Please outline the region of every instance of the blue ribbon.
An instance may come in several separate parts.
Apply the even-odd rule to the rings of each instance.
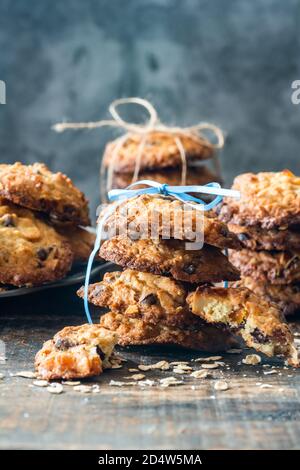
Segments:
[[[225,196],[239,198],[240,194],[238,191],[221,188],[220,184],[215,182],[209,183],[203,186],[193,185],[195,186],[171,186],[167,184],[163,184],[149,180],[141,180],[130,185],[125,189],[114,189],[108,192],[108,199],[112,202],[117,201],[117,203],[108,209],[101,219],[98,224],[96,238],[93,250],[89,258],[87,266],[84,288],[84,306],[87,319],[91,325],[92,321],[88,303],[88,289],[91,272],[94,259],[100,248],[103,229],[105,223],[108,218],[116,209],[121,203],[128,199],[136,197],[144,194],[168,196],[179,200],[185,203],[198,203],[199,205],[192,204],[193,208],[204,211],[209,211],[221,202]],[[201,193],[216,196],[210,203],[206,203],[201,199],[188,193]],[[140,189],[130,189],[138,185],[146,185],[149,187]],[[229,284],[225,280],[225,288]]]

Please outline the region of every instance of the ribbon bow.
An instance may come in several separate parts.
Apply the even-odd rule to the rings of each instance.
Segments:
[[[107,208],[107,210],[98,223],[96,239],[93,250],[89,258],[87,266],[84,288],[84,306],[86,315],[89,323],[93,323],[91,317],[88,304],[88,290],[91,271],[94,259],[100,248],[104,224],[117,208],[121,204],[126,200],[132,198],[139,196],[143,194],[168,196],[177,199],[186,204],[190,205],[194,208],[199,210],[206,211],[210,210],[222,201],[223,197],[227,197],[240,198],[240,191],[226,189],[222,188],[219,183],[213,182],[203,186],[198,185],[192,186],[170,186],[167,184],[162,184],[149,180],[141,180],[130,185],[125,189],[115,189],[108,192],[108,200],[112,202],[116,201],[116,204]],[[210,203],[206,203],[201,199],[188,193],[199,193],[216,196]],[[147,188],[137,189],[131,189],[138,185],[147,185]]]

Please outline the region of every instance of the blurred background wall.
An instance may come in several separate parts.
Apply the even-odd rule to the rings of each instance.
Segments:
[[[300,174],[300,107],[291,103],[291,82],[300,78],[300,36],[299,0],[42,0],[0,0],[0,79],[5,80],[7,87],[7,105],[0,105],[0,162],[12,162],[19,160],[25,162],[44,161],[54,170],[62,170],[72,177],[88,195],[95,209],[98,199],[98,174],[99,162],[106,139],[117,137],[116,131],[87,131],[56,134],[50,128],[53,123],[62,120],[96,120],[107,117],[107,108],[111,100],[119,97],[136,96],[146,97],[155,104],[163,121],[173,124],[188,125],[201,120],[209,120],[221,126],[227,132],[227,142],[222,157],[222,165],[227,185],[231,183],[233,177],[240,172],[289,168]]]

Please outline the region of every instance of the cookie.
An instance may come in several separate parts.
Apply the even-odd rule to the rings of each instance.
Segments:
[[[196,291],[190,294],[187,299],[190,308],[195,315],[199,315],[202,319],[211,324],[226,326],[231,331],[241,336],[247,345],[268,356],[283,355],[287,360],[290,365],[298,367],[299,363],[297,351],[295,347],[292,333],[287,325],[284,321],[280,309],[274,304],[269,302],[245,288],[230,288],[206,287],[199,287]]]
[[[89,302],[98,307],[105,307],[115,312],[130,315],[143,315],[143,318],[150,323],[156,322],[162,319],[167,319],[170,325],[187,318],[192,319],[186,303],[187,289],[185,285],[179,282],[167,277],[127,269],[124,271],[117,271],[105,274],[102,281],[89,286],[88,297]],[[82,286],[77,293],[80,297],[84,297],[84,289]]]
[[[265,282],[273,284],[280,285],[300,282],[300,252],[283,252],[261,251],[256,252],[250,250],[244,249],[240,251],[230,251],[229,256],[230,261],[240,270],[242,276],[248,276],[259,282]]]
[[[104,259],[115,263],[123,267],[159,275],[170,276],[177,280],[193,283],[219,282],[223,280],[229,280],[231,281],[239,279],[239,272],[228,260],[228,259],[219,249],[209,245],[204,245],[202,249],[198,250],[187,250],[184,241],[172,239],[168,240],[156,240],[146,239],[134,240],[118,236],[108,240],[104,241],[100,249],[100,257]]]
[[[181,155],[174,139],[179,138],[185,151],[187,162],[189,163],[210,158],[213,156],[214,151],[212,146],[207,140],[201,139],[195,135],[186,136],[181,133],[173,134],[165,132],[153,131],[147,135],[147,139],[141,153],[140,168],[142,171],[156,169],[181,166],[182,162]],[[142,134],[136,134],[132,133],[116,154],[114,166],[114,170],[119,173],[134,173],[136,162],[140,149],[141,142],[144,137]],[[105,166],[109,166],[114,156],[114,152],[120,139],[116,140],[107,144],[103,157]]]
[[[228,248],[239,249],[241,245],[236,235],[230,232],[225,224],[218,220],[213,214],[194,208],[199,206],[199,204],[192,204],[188,205],[178,200],[161,196],[152,196],[146,194],[126,200],[118,206],[112,215],[108,217],[104,225],[109,238],[119,234],[129,234],[131,238],[172,238],[199,242],[199,233],[203,234],[204,242],[222,248]],[[100,214],[100,219],[105,213],[105,211]],[[109,206],[110,211],[112,206]]]
[[[0,164],[0,197],[4,198],[18,205],[37,211],[46,213],[54,220],[85,226],[90,224],[89,216],[88,203],[83,194],[72,182],[67,176],[61,173],[52,173],[43,163],[35,163],[31,165],[26,165],[19,162],[12,165],[6,164]]]
[[[55,335],[53,339],[45,342],[41,350],[36,354],[35,361],[35,367],[39,377],[46,380],[61,379],[75,379],[95,376],[101,374],[112,352],[117,341],[117,335],[98,324],[86,324],[81,326],[71,327],[66,327]]]
[[[55,226],[55,228],[60,235],[70,244],[73,254],[75,262],[82,262],[87,261],[93,249],[95,240],[95,234],[89,231],[83,227],[61,227]]]
[[[278,307],[282,310],[283,314],[286,316],[292,315],[300,311],[300,283],[295,284],[281,285],[274,285],[269,283],[256,281],[250,277],[243,277],[236,285],[246,287],[251,290],[257,295],[265,297],[268,301],[276,303]]]
[[[3,203],[0,207],[0,283],[5,284],[11,284],[17,286],[32,286],[41,284],[63,278],[70,269],[73,261],[73,254],[70,244],[57,233],[55,229],[40,219],[31,211],[15,205]]]
[[[266,172],[256,174],[250,173],[242,174],[235,178],[232,188],[241,192],[241,197],[239,200],[231,198],[225,198],[224,203],[220,211],[220,218],[224,221],[239,225],[257,226],[266,229],[283,229],[296,224],[300,224],[300,177],[298,177],[288,170],[276,173]]]
[[[195,323],[191,326],[172,326],[162,321],[153,324],[146,321],[138,313],[130,316],[114,312],[109,312],[102,316],[100,320],[100,325],[118,334],[118,344],[122,346],[145,345],[173,345],[195,350],[199,350],[207,352],[214,352],[223,351],[237,346],[235,339],[228,333],[209,325],[207,325],[202,322]]]
[[[166,184],[174,186],[182,185],[182,173],[180,168],[168,168],[170,169],[151,171],[144,171],[139,173],[138,180],[152,180],[162,184]],[[210,182],[221,182],[219,177],[212,172],[205,166],[198,167],[191,167],[187,169],[186,185],[204,185]],[[114,173],[113,178],[112,187],[115,188],[124,189],[132,183],[133,174],[127,173]],[[145,185],[134,186],[136,189],[146,187]]]
[[[295,226],[293,228],[284,227],[281,229],[274,228],[269,230],[263,229],[257,226],[241,226],[233,224],[228,224],[229,231],[236,233],[242,245],[246,248],[253,251],[266,250],[274,250],[278,251],[291,250],[300,250],[300,226]]]

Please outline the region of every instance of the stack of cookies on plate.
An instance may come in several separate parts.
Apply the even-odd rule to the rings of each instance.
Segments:
[[[109,143],[106,147],[103,159],[105,167],[112,166],[113,172],[113,178],[111,184],[112,188],[121,189],[125,188],[133,182],[135,170],[137,165],[139,169],[138,179],[143,180],[148,179],[164,184],[175,185],[179,185],[183,184],[182,177],[182,155],[175,140],[179,139],[185,154],[187,166],[186,178],[184,184],[191,185],[203,185],[213,181],[220,181],[220,177],[218,168],[212,171],[205,165],[203,165],[203,161],[213,160],[217,168],[217,158],[214,149],[210,142],[195,135],[191,135],[180,133],[171,133],[159,131],[153,131],[147,134],[144,144],[142,141],[145,135],[132,133],[123,144],[119,147],[119,139]]]
[[[241,272],[242,277],[241,284],[279,305],[286,315],[294,313],[300,309],[300,178],[286,170],[278,173],[267,172],[255,174],[249,173],[240,175],[234,180],[233,188],[241,192],[240,200],[225,199],[219,214],[221,220],[228,223],[231,231],[235,232],[243,246],[243,250],[230,252],[230,260]]]
[[[202,220],[201,229],[204,240],[204,247],[193,245],[198,228],[199,212],[194,205],[189,205],[189,223],[185,223],[186,203],[161,196],[142,195],[122,202],[105,221],[105,229],[113,235],[101,244],[100,257],[122,266],[125,270],[106,273],[102,281],[88,286],[88,301],[96,306],[108,308],[109,312],[100,317],[100,325],[117,334],[118,344],[123,346],[136,345],[171,344],[209,352],[225,350],[235,345],[237,336],[242,337],[246,344],[270,356],[280,354],[284,356],[294,365],[298,364],[297,353],[293,343],[293,337],[288,327],[282,320],[280,310],[244,287],[236,288],[216,287],[212,285],[223,280],[233,281],[239,279],[239,272],[221,251],[225,248],[240,249],[240,243],[237,236],[228,229],[226,225],[210,213],[201,213]],[[84,287],[77,292],[80,297],[84,297]],[[157,235],[153,239],[153,226]]]
[[[43,164],[24,165],[20,163],[13,164],[0,164],[0,282],[2,286],[35,286],[63,278],[71,268],[74,262],[87,259],[93,245],[94,235],[84,229],[90,224],[88,202],[84,196],[68,177],[60,173],[53,173]]]

